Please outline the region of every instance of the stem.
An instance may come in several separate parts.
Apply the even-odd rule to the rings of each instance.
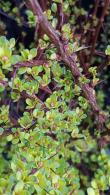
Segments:
[[[87,43],[90,44],[91,40],[91,38],[93,34],[94,30],[93,32],[94,26],[94,20],[96,17],[98,9],[99,3],[100,0],[96,0],[96,1],[93,13],[90,19],[91,27],[91,29],[88,29],[89,31],[87,38]]]
[[[43,12],[44,11],[47,9],[47,0],[39,0],[39,3],[42,8]]]
[[[98,24],[94,33],[93,43],[92,46],[90,54],[90,62],[92,58],[92,56],[93,56],[95,51],[95,47],[99,34],[101,27],[104,21],[104,18],[106,14],[106,12],[109,6],[110,0],[105,0],[104,7],[102,11],[102,14],[99,20]]]
[[[31,67],[43,65],[47,65],[48,63],[48,61],[44,60],[30,60],[32,61],[19,62],[14,65],[14,67],[18,68],[23,67]]]
[[[61,3],[58,3],[58,22],[57,29],[60,30],[61,30],[62,25],[63,27],[64,21],[64,15],[62,5]]]
[[[96,0],[95,6],[93,14],[93,20],[94,18],[95,17],[97,13],[100,0]]]

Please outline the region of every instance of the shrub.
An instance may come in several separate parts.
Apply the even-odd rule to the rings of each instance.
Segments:
[[[97,41],[102,22],[105,16],[108,5],[107,0],[102,11],[101,21],[96,15],[86,24],[84,19],[87,17],[87,13],[84,9],[79,7],[78,2],[70,0],[62,2],[61,0],[45,1],[29,0],[26,4],[28,8],[26,11],[29,26],[36,28],[36,35],[34,39],[37,46],[33,43],[35,48],[25,49],[24,46],[16,48],[16,41],[14,38],[8,39],[4,36],[0,36],[0,139],[1,143],[0,154],[0,194],[12,195],[30,195],[32,194],[45,195],[49,194],[54,195],[73,195],[82,195],[86,194],[91,195],[98,195],[109,190],[110,184],[110,166],[109,135],[107,135],[109,127],[108,110],[104,111],[104,96],[99,89],[98,93],[95,88],[99,82],[99,70],[95,63],[95,45]],[[90,33],[86,39],[90,24],[92,23],[92,29],[96,24],[96,34],[90,47],[86,44],[90,44]],[[82,20],[82,24],[84,24],[82,37],[75,35],[79,30],[78,20]],[[104,55],[110,56],[110,48],[108,45]],[[19,13],[16,7],[14,14]],[[7,4],[3,4],[5,9]]]

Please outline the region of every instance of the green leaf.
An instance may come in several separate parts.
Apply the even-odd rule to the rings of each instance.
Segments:
[[[13,137],[13,135],[9,135],[8,137],[7,135],[7,141],[12,141]]]
[[[12,48],[15,46],[15,39],[13,38],[10,39],[10,43],[9,47]]]
[[[105,49],[105,54],[108,55],[110,55],[110,45],[108,45],[106,51]]]
[[[20,97],[20,93],[16,92],[12,92],[11,95],[11,97],[15,103],[16,102],[18,101]]]
[[[91,183],[91,186],[95,189],[99,188],[98,187],[97,184],[95,180],[94,179]]]
[[[4,130],[1,126],[0,128],[0,135],[2,135],[4,131]]]
[[[36,79],[39,78],[37,77],[39,73],[43,71],[43,67],[41,66],[36,66],[32,68],[31,71],[32,76]]]
[[[25,112],[23,116],[24,117],[22,117],[17,121],[20,123],[21,127],[25,128],[29,128],[27,127],[31,126],[32,122],[32,118],[30,114],[31,113]]]
[[[36,57],[37,53],[37,49],[35,48],[31,49],[30,52],[31,56],[32,54],[32,58]]]
[[[6,38],[5,36],[1,36],[0,39],[0,46],[4,46],[2,45],[7,46],[8,46],[9,42]]]
[[[87,189],[87,191],[88,195],[96,195],[94,189],[90,187]]]
[[[5,54],[4,48],[2,47],[0,47],[0,58],[4,56]]]
[[[51,68],[52,70],[52,74],[53,72],[54,76],[59,77],[62,75],[63,71],[59,64],[56,62],[54,62]]]
[[[62,0],[52,0],[57,3],[62,3]]]
[[[57,58],[56,53],[52,53],[54,54],[51,54],[50,58],[51,60],[55,60]]]
[[[20,69],[19,67],[18,74],[22,75],[22,74],[26,73],[27,69],[27,67],[21,67]]]
[[[55,14],[57,11],[57,4],[56,3],[52,3],[51,9]]]
[[[29,52],[29,50],[27,49],[25,49],[21,51],[21,54],[24,60],[28,60]]]
[[[4,91],[5,87],[2,85],[0,85],[0,93]]]
[[[23,181],[19,181],[16,185],[14,191],[16,192],[20,192],[22,189],[23,191],[24,183]]]
[[[22,61],[22,57],[18,55],[12,55],[10,60],[11,62],[11,64],[15,64],[21,61]]]

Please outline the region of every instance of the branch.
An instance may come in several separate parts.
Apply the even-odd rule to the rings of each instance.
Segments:
[[[98,10],[99,2],[101,0],[96,0],[94,11],[93,12],[93,16],[92,14],[93,18],[93,20],[96,15]]]
[[[42,8],[43,12],[44,11],[47,9],[47,0],[39,0],[39,3]]]
[[[57,29],[60,30],[61,30],[62,25],[63,27],[64,21],[64,15],[62,5],[62,3],[58,3],[58,22]]]
[[[104,21],[104,18],[106,14],[106,12],[109,6],[110,2],[110,0],[105,0],[104,7],[103,6],[102,14],[99,20],[98,24],[94,33],[94,36],[92,46],[90,55],[90,59],[89,59],[91,62],[92,56],[93,56],[95,51],[95,47],[98,37],[101,27]]]
[[[17,68],[24,67],[31,67],[43,65],[47,66],[48,62],[47,60],[31,60],[29,61],[19,62],[13,65],[13,66]]]
[[[99,3],[100,0],[96,0],[93,12],[92,16],[90,18],[91,28],[87,30],[90,31],[88,33],[87,40],[87,44],[90,44],[91,43],[91,39],[94,31],[93,28],[94,30],[94,20],[96,17],[98,9]]]
[[[44,16],[43,12],[37,0],[28,0],[30,4],[30,7],[33,11],[35,15],[37,15],[39,23],[39,24],[44,32],[50,37],[51,41],[55,44],[59,51],[63,61],[64,61],[66,65],[70,68],[73,75],[77,83],[79,83],[80,86],[83,91],[85,96],[89,102],[93,110],[94,111],[96,112],[98,117],[98,121],[99,123],[103,123],[104,121],[103,122],[99,120],[100,118],[100,110],[98,105],[97,104],[95,94],[93,88],[88,84],[81,84],[79,81],[79,79],[82,75],[77,65],[76,61],[77,57],[75,53],[74,54],[73,56],[69,56],[65,50],[63,45],[61,41],[60,40],[59,36],[55,30],[48,21],[46,17],[47,16]]]
[[[56,46],[59,50],[62,57],[65,63],[70,67],[72,67],[72,72],[74,72],[74,75],[77,76],[81,76],[80,72],[75,62],[74,63],[72,57],[67,55],[65,52],[62,42],[61,42],[59,37],[56,31],[55,30],[48,21],[46,17],[47,16],[44,16],[43,12],[38,2],[38,1],[33,0],[29,0],[30,6],[33,11],[35,15],[37,15],[39,23],[43,31],[49,36],[52,41]]]

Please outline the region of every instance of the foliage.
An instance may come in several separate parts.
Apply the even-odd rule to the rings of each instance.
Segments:
[[[105,120],[104,116],[108,115],[109,109],[104,110],[104,97],[103,90],[98,89],[97,96],[95,98],[95,91],[94,87],[97,86],[100,79],[97,64],[90,60],[90,66],[86,67],[87,61],[82,62],[81,55],[85,59],[92,54],[94,59],[94,51],[90,49],[86,43],[86,38],[91,21],[84,22],[83,18],[87,17],[87,11],[80,7],[77,0],[66,0],[63,2],[60,0],[54,0],[46,5],[45,3],[40,5],[43,9],[45,18],[47,17],[50,23],[54,28],[62,41],[66,57],[69,56],[69,60],[76,63],[76,67],[80,76],[77,78],[72,71],[71,67],[65,65],[66,63],[55,43],[48,33],[37,27],[33,42],[28,49],[21,45],[16,46],[16,41],[14,38],[8,39],[4,36],[0,36],[0,142],[0,194],[13,195],[29,195],[33,194],[44,195],[68,195],[99,195],[103,193],[109,192],[110,184],[110,160],[109,137],[106,133],[110,127],[109,120]],[[15,20],[20,24],[24,19],[19,18],[19,9],[15,6],[11,13],[11,3],[7,2],[0,5],[4,11],[15,16]],[[39,17],[34,16],[34,11],[30,10],[25,7],[25,12],[30,28],[36,28],[36,25],[39,25]],[[83,40],[81,41],[77,33],[81,27],[78,24],[78,20],[82,21]],[[59,23],[59,6],[60,11],[67,22]],[[109,58],[110,52],[110,46],[108,45],[105,51],[105,55]],[[95,114],[93,108],[96,107],[97,109],[97,101],[103,110],[98,110]],[[92,24],[93,26],[98,24],[98,16]],[[87,95],[84,94],[86,87]]]

